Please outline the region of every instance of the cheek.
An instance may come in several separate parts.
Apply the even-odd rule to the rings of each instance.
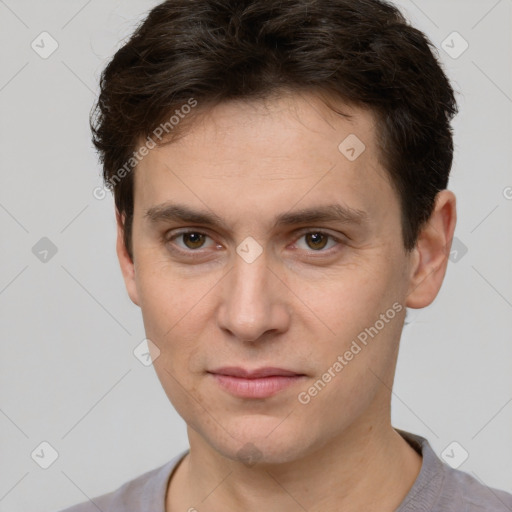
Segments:
[[[145,325],[159,337],[165,336],[169,331],[198,313],[204,307],[203,303],[209,290],[214,287],[218,277],[211,275],[205,275],[201,277],[187,275],[163,257],[153,257],[149,254],[141,256],[139,266],[137,270],[137,286],[139,293],[141,307]]]
[[[204,354],[200,344],[206,315],[207,301],[201,298],[205,294],[187,293],[189,286],[178,279],[164,278],[154,272],[144,276],[144,281],[141,308],[146,336],[159,348],[159,354],[152,364],[165,393],[177,411],[193,429],[197,417],[201,412],[201,408],[195,410],[194,405],[202,402],[196,386],[197,369],[205,366],[201,364]]]
[[[322,390],[317,405],[332,400],[334,404],[343,404],[344,408],[358,407],[357,402],[363,403],[381,385],[376,375],[387,379],[389,370],[393,368],[405,313],[405,307],[401,304],[400,281],[395,275],[396,267],[382,265],[372,267],[354,268],[317,288],[313,287],[307,290],[308,303],[312,305],[315,316],[307,329],[319,333],[316,339],[321,340],[310,354],[311,360],[317,361],[318,378],[322,379],[322,374],[331,371],[324,379],[329,380],[324,389],[321,382],[318,387]],[[335,406],[333,414],[340,412]]]
[[[215,322],[213,321],[215,313],[216,287],[221,281],[223,274],[219,272],[211,272],[200,275],[187,276],[177,271],[175,267],[166,262],[146,262],[138,276],[138,287],[141,300],[141,308],[146,336],[161,350],[155,369],[162,374],[166,370],[187,384],[187,389],[193,385],[194,378],[203,370],[214,345],[215,335]],[[169,385],[173,386],[173,381],[166,379]]]
[[[319,327],[309,326],[315,330],[322,329],[326,333],[325,339],[345,341],[372,325],[379,319],[379,315],[392,307],[393,303],[400,299],[399,287],[392,268],[381,265],[356,265],[342,269],[335,274],[323,277],[314,283],[296,280],[291,286],[293,290],[298,290],[297,295],[308,308],[313,319]]]

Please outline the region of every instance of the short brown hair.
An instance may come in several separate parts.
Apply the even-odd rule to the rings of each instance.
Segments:
[[[400,198],[404,247],[408,250],[414,249],[420,229],[432,214],[436,193],[447,187],[453,154],[451,120],[458,110],[453,90],[435,54],[436,49],[423,33],[411,26],[395,6],[380,0],[168,0],[152,9],[124,46],[118,50],[102,73],[99,98],[91,115],[93,142],[100,154],[105,184],[113,190],[117,211],[125,215],[124,242],[133,259],[131,236],[134,194],[133,172],[124,172],[122,180],[113,181],[121,169],[132,170],[136,164],[133,153],[138,140],[148,137],[178,109],[192,98],[201,105],[211,105],[232,99],[258,99],[286,89],[293,91],[323,91],[346,103],[372,109],[378,116],[377,130],[381,159]],[[194,117],[199,108],[172,129],[171,136],[179,135]]]

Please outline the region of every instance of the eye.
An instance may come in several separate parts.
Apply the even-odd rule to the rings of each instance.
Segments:
[[[173,242],[182,250],[188,251],[192,250],[192,251],[203,248],[207,247],[206,242],[208,240],[212,241],[211,242],[210,246],[215,245],[209,236],[203,233],[194,231],[188,231],[186,232],[182,232],[175,234],[167,239],[167,242]]]
[[[316,252],[327,252],[326,248],[329,249],[339,244],[339,240],[328,234],[320,231],[312,231],[302,235],[295,244],[300,249],[308,250],[312,250]],[[304,240],[304,242],[300,241]]]

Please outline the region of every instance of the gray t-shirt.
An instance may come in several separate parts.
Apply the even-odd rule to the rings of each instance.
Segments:
[[[512,494],[485,486],[469,474],[453,469],[441,461],[434,452],[426,439],[395,428],[423,458],[420,473],[409,492],[395,512],[512,512]],[[126,483],[116,490],[88,501],[60,511],[61,512],[165,512],[165,494],[173,471],[189,450],[185,450],[164,465],[145,473]]]

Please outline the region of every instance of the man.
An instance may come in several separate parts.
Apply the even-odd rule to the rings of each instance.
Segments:
[[[423,34],[409,25],[394,6],[377,0],[170,0],[155,8],[104,70],[96,116],[92,121],[94,140],[102,158],[105,182],[114,191],[118,229],[117,252],[130,299],[140,307],[155,370],[170,401],[187,423],[190,449],[111,493],[72,508],[67,512],[104,511],[380,511],[512,511],[512,495],[483,486],[470,476],[442,464],[424,438],[392,428],[390,417],[391,390],[406,308],[424,308],[433,302],[442,284],[456,221],[456,199],[447,187],[453,152],[450,122],[457,109],[452,89]]]

